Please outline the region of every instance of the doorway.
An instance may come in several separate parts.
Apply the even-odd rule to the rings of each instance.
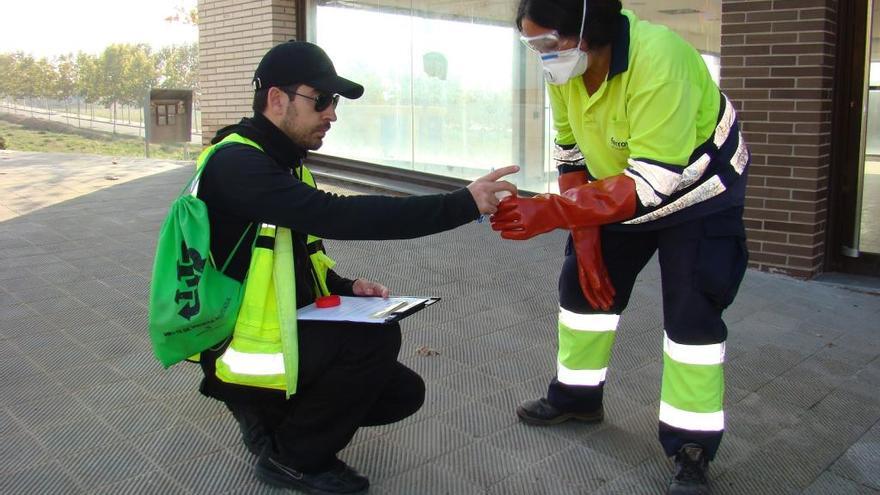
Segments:
[[[880,198],[880,0],[848,0],[840,2],[839,19],[847,19],[846,25],[852,29],[841,29],[838,34],[836,81],[834,104],[832,193],[829,209],[829,231],[826,270],[863,275],[880,276]]]

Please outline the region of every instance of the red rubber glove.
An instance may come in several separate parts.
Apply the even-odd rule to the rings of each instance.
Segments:
[[[610,310],[616,293],[605,265],[601,250],[600,234],[599,227],[584,227],[571,230],[573,246],[578,264],[579,284],[586,299],[594,309],[606,311]],[[565,173],[559,174],[558,179],[559,192],[563,193],[586,184],[590,181],[584,169]]]
[[[523,240],[560,228],[571,230],[581,227],[595,226],[613,223],[630,218],[635,214],[636,204],[636,195],[635,182],[624,174],[589,183],[569,190],[562,195],[542,194],[531,198],[507,197],[499,203],[498,210],[491,218],[492,228],[500,233],[504,239]]]
[[[589,183],[585,168],[584,170],[579,170],[558,174],[558,184],[560,193],[564,193],[569,190]]]
[[[596,309],[607,311],[611,309],[616,292],[607,270],[602,254],[599,227],[584,227],[571,230],[573,245],[577,260],[579,281],[583,294],[588,302]]]

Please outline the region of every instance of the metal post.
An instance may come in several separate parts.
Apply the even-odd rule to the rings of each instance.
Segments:
[[[145,94],[143,109],[144,135],[145,157],[150,159],[149,148],[149,139],[151,127],[150,125],[151,121],[149,111],[150,113],[150,93],[148,89],[146,96]]]

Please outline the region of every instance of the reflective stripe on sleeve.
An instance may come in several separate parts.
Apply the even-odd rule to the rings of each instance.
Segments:
[[[720,148],[727,140],[729,136],[730,130],[735,120],[736,113],[732,104],[725,94],[724,97],[724,112],[716,127],[713,140],[716,147]]]
[[[724,430],[724,412],[720,411],[709,413],[698,413],[686,411],[676,408],[666,402],[660,401],[659,420],[668,425],[676,428],[693,431],[720,431]]]
[[[646,180],[642,177],[632,172],[628,168],[623,171],[623,174],[632,179],[635,183],[637,196],[639,201],[643,206],[652,207],[660,204],[663,200]]]
[[[737,174],[742,175],[749,161],[750,153],[746,147],[741,130],[738,136],[739,140],[737,149],[731,161],[733,167]]]
[[[236,351],[230,347],[224,353],[220,358],[228,367],[231,372],[242,375],[255,375],[259,376],[285,374],[283,353],[264,354],[248,353],[243,353]]]
[[[636,159],[629,159],[628,162],[627,176],[632,177],[637,176],[642,178],[652,190],[656,192],[654,196],[658,195],[669,196],[676,191],[681,180],[683,168],[679,168],[676,170],[671,170],[660,165]]]
[[[711,157],[705,153],[683,170],[681,179],[675,191],[686,189],[701,179],[705,172],[711,162]]]
[[[718,176],[713,176],[675,201],[640,217],[627,221],[621,223],[626,224],[639,224],[654,220],[671,214],[697,203],[704,201],[721,194],[727,189]]]

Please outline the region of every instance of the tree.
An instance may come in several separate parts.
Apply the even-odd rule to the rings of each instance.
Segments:
[[[94,103],[99,101],[103,91],[103,79],[101,75],[99,60],[95,56],[83,52],[79,52],[76,57],[76,87],[75,94],[80,97],[88,103]]]
[[[11,97],[14,95],[13,82],[15,79],[15,75],[16,63],[13,54],[3,53],[0,56],[0,96],[5,97]]]
[[[56,61],[55,68],[57,73],[56,86],[56,97],[60,99],[67,100],[76,95],[78,78],[78,70],[77,61],[72,54],[59,56]]]
[[[198,90],[198,43],[192,43],[185,45],[178,45],[162,48],[156,55],[156,64],[159,75],[159,86],[163,88],[186,88]]]
[[[174,14],[167,16],[164,20],[170,23],[178,23],[198,26],[198,12],[197,8],[192,8],[187,10],[182,6],[176,6]]]
[[[113,109],[114,133],[117,107],[119,103],[128,104],[141,103],[150,87],[155,85],[157,77],[156,68],[148,46],[143,44],[134,45],[128,44],[112,44],[106,48],[99,60],[99,66],[105,85],[101,94],[100,101]]]
[[[56,79],[55,98],[59,99],[64,101],[66,113],[69,113],[69,107],[70,99],[77,94],[78,69],[77,62],[72,53],[58,57],[54,66],[57,74]]]
[[[35,61],[32,70],[32,74],[29,80],[33,86],[34,96],[45,99],[47,112],[49,109],[49,100],[53,99],[57,96],[58,78],[58,74],[53,64],[47,58],[43,57]]]
[[[17,52],[11,55],[12,61],[12,69],[9,75],[8,88],[12,97],[16,99],[23,99],[34,95],[33,88],[29,83],[28,77],[34,77],[34,67],[35,63],[34,58],[21,52]]]

